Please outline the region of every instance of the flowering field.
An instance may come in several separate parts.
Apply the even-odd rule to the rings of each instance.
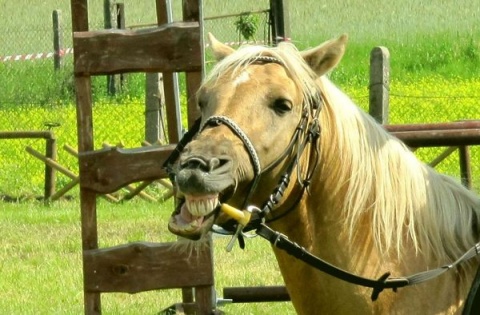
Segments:
[[[480,79],[446,79],[441,77],[429,76],[410,82],[391,81],[391,97],[390,124],[433,122],[447,122],[470,119],[480,119],[480,107],[478,103],[480,96]],[[97,102],[94,108],[95,147],[100,149],[103,143],[114,145],[120,143],[126,147],[139,147],[144,137],[144,107],[142,99],[128,98],[119,104]],[[25,130],[32,120],[57,122],[61,125],[54,129],[58,142],[58,161],[77,173],[76,160],[62,149],[65,144],[76,148],[76,113],[73,105],[39,106],[0,110],[0,124],[7,130]],[[8,145],[0,146],[0,164],[5,168],[0,174],[0,192],[7,191],[14,195],[34,194],[41,195],[43,186],[43,164],[25,152],[25,145],[31,145],[40,152],[44,151],[44,141],[33,140],[26,144],[25,141],[8,140]],[[353,98],[356,103],[366,111],[368,110],[368,92],[366,87],[346,86],[342,89]],[[441,171],[457,177],[458,167],[455,154],[439,167]],[[420,158],[428,163],[442,150],[438,149],[423,149],[418,152]],[[474,147],[472,164],[476,173],[480,176],[480,155]],[[29,169],[17,169],[19,159],[26,159],[29,163]],[[58,173],[57,185],[61,188],[69,179]],[[29,179],[26,185],[24,180],[14,180],[21,177]],[[24,156],[18,156],[18,152],[22,152]]]

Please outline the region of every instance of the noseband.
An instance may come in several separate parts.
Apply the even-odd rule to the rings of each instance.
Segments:
[[[247,204],[257,185],[259,179],[262,172],[260,161],[257,153],[252,143],[248,137],[238,125],[235,121],[225,116],[211,116],[206,120],[200,128],[199,132],[201,133],[207,126],[217,126],[221,124],[228,126],[233,133],[242,141],[248,153],[252,163],[254,172],[254,179],[252,182],[251,187],[247,196],[243,204],[243,208],[245,208]]]

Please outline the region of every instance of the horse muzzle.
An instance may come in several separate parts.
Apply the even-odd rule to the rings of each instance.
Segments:
[[[200,239],[208,233],[214,223],[217,216],[219,203],[221,199],[227,199],[235,186],[233,159],[225,155],[207,158],[196,155],[190,155],[181,158],[175,177],[177,192],[177,201],[178,205],[169,222],[168,227],[171,233],[194,240]]]

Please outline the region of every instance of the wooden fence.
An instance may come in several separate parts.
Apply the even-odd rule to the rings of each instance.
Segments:
[[[470,152],[468,146],[473,145],[480,145],[480,121],[469,121],[445,123],[425,124],[388,125],[389,106],[390,56],[387,47],[376,47],[371,52],[370,63],[369,104],[369,112],[379,123],[384,124],[386,129],[398,137],[413,149],[421,147],[448,147],[441,155],[429,164],[434,167],[458,148],[459,154],[459,161],[460,177],[463,184],[468,188],[472,188],[472,178],[470,160]]]

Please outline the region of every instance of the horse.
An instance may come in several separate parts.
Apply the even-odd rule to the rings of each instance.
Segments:
[[[210,44],[217,63],[204,79],[196,95],[201,116],[195,130],[178,150],[169,169],[176,188],[177,205],[169,221],[169,230],[177,235],[196,240],[205,238],[216,225],[232,231],[231,218],[218,208],[225,203],[243,210],[252,205],[266,209],[261,219],[265,225],[277,231],[309,252],[342,269],[367,278],[376,278],[387,270],[391,276],[401,276],[433,269],[453,262],[479,240],[480,201],[477,195],[464,187],[456,180],[440,173],[418,160],[409,148],[363,111],[328,78],[328,74],[342,60],[348,39],[345,34],[311,49],[300,52],[292,43],[283,42],[274,47],[247,45],[236,50],[222,43],[209,33]],[[272,245],[284,282],[297,314],[461,314],[479,262],[476,257],[429,281],[395,290],[386,290],[372,302],[369,288],[345,282],[320,271]]]

